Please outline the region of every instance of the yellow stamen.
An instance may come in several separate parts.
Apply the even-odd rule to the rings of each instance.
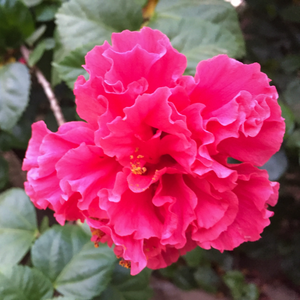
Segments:
[[[120,259],[119,265],[120,265],[128,269],[132,268],[131,267],[131,262],[123,259],[121,261]]]
[[[147,170],[147,168],[145,167],[140,167],[139,164],[131,164],[131,170],[133,174],[140,175],[144,174]]]

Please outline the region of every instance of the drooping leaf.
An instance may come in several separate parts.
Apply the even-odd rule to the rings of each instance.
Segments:
[[[48,230],[37,240],[32,248],[32,259],[33,265],[45,274],[53,283],[56,289],[62,294],[66,296],[72,296],[81,299],[89,299],[97,295],[107,287],[116,259],[112,250],[105,245],[101,245],[97,249],[90,241],[90,236],[86,235],[79,226],[75,226],[67,225],[63,227],[55,226]]]
[[[53,288],[51,283],[49,279],[44,276],[40,271],[24,266],[17,265],[12,267],[0,267],[0,283],[1,299],[10,300],[18,299],[19,300],[43,300],[53,296]]]
[[[160,0],[157,6],[155,13],[150,21],[149,26],[153,28],[158,29],[165,33],[170,39],[173,46],[180,52],[186,55],[188,60],[187,73],[194,73],[195,68],[199,61],[222,53],[227,54],[232,57],[240,57],[244,55],[244,42],[239,25],[236,12],[232,6],[224,1],[220,0],[215,0],[211,1],[201,0],[197,1],[193,0]]]
[[[134,30],[139,29],[142,23],[142,7],[138,5],[135,0],[118,0],[112,1],[100,0],[96,1],[92,0],[71,0],[63,4],[56,15],[56,22],[64,47],[70,50],[74,50],[89,43],[101,44],[106,40],[110,40],[112,32],[119,32],[125,29]]]
[[[36,217],[34,208],[28,197],[22,189],[17,188],[13,188],[1,194],[0,195],[0,264],[16,264],[22,259],[29,249],[37,233]]]
[[[130,276],[130,270],[127,269],[116,264],[112,278],[112,279],[107,289],[99,296],[92,299],[94,300],[145,300],[150,299],[152,295],[152,291],[149,285],[149,281],[151,270],[145,268],[142,272],[135,276]]]
[[[30,78],[28,68],[24,65],[20,63],[13,63],[0,67],[0,128],[4,130],[10,130],[17,122],[27,105],[29,97],[30,82]]]
[[[17,0],[1,0],[0,3],[0,49],[12,48],[16,48],[29,36],[33,33],[34,29],[34,24],[33,19],[29,10],[21,1]]]

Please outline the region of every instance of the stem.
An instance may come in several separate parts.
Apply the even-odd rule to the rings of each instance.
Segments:
[[[50,105],[50,107],[59,126],[60,126],[65,123],[64,117],[63,115],[57,99],[52,89],[50,84],[45,77],[41,71],[35,66],[33,69],[34,71],[38,81],[42,87],[49,101]],[[30,52],[23,44],[20,49],[23,56],[27,63],[30,53]]]

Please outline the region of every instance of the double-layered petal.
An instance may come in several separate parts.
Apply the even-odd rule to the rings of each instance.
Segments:
[[[77,79],[74,90],[78,115],[87,122],[73,122],[62,125],[56,133],[50,132],[42,121],[32,125],[33,132],[22,168],[28,171],[25,188],[33,203],[39,208],[52,208],[58,221],[61,225],[66,220],[84,219],[90,227],[94,244],[106,241],[120,259],[122,266],[131,267],[131,274],[137,274],[147,266],[154,269],[166,267],[197,245],[206,249],[231,250],[244,242],[257,240],[273,213],[267,209],[269,205],[275,205],[278,197],[278,183],[270,182],[267,172],[256,167],[265,163],[280,147],[284,132],[284,125],[277,99],[276,89],[270,85],[267,76],[261,72],[258,64],[245,65],[223,54],[199,63],[194,77],[182,75],[187,64],[185,56],[177,52],[163,33],[145,27],[139,32],[126,31],[112,35],[112,46],[107,41],[101,46],[97,46],[87,54],[85,67],[90,77],[86,81],[82,76]],[[232,158],[242,162],[238,164],[229,164]]]

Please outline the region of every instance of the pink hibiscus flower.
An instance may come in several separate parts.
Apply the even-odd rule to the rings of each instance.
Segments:
[[[269,85],[269,79],[261,72],[258,64],[245,65],[223,54],[198,64],[195,77],[183,75],[186,65],[186,58],[172,47],[167,37],[159,31],[144,27],[140,32],[126,31],[112,35],[112,46],[106,42],[101,46],[97,46],[87,54],[85,68],[91,77],[87,81],[81,76],[77,79],[74,90],[78,113],[86,122],[70,122],[60,127],[57,133],[49,132],[43,122],[33,123],[33,135],[30,141],[23,167],[28,173],[25,188],[33,203],[39,208],[49,207],[54,210],[58,222],[62,224],[67,220],[85,219],[91,228],[93,243],[107,242],[122,259],[121,264],[131,268],[131,274],[135,275],[147,266],[153,269],[166,267],[197,245],[206,249],[231,250],[244,242],[257,240],[272,215],[267,205],[275,206],[278,196],[278,183],[268,181],[268,173],[255,167],[262,165],[280,148],[285,128],[275,88]],[[239,160],[239,164],[228,164],[229,157]]]

